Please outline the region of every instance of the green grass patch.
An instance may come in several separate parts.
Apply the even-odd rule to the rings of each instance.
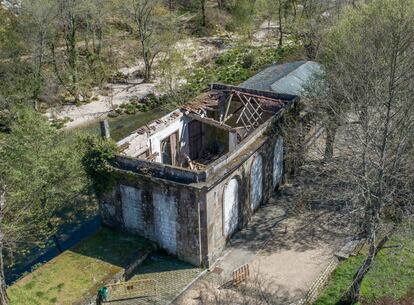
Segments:
[[[142,238],[113,231],[106,228],[102,228],[93,236],[83,241],[75,247],[70,250],[63,253],[18,281],[8,289],[11,305],[21,305],[72,304],[90,293],[94,294],[103,285],[116,274],[126,267],[143,252],[149,250],[152,246],[148,241]]]
[[[407,294],[414,285],[414,241],[411,237],[394,236],[387,244],[387,246],[399,246],[395,247],[386,248],[380,251],[372,268],[362,282],[361,291],[361,296],[363,300],[363,304],[368,304],[384,297],[389,297],[397,300]],[[335,305],[351,284],[354,275],[365,259],[365,255],[354,256],[341,263],[333,273],[327,286],[314,305]]]
[[[398,236],[396,236],[388,242],[387,246],[397,246],[402,245],[402,248],[397,247],[385,248],[378,254],[376,262],[363,283],[361,289],[361,293],[364,299],[371,301],[386,296],[398,300],[408,292],[414,285],[414,239]]]
[[[144,112],[139,112],[133,115],[122,115],[115,118],[108,118],[109,122],[111,134],[111,136],[115,141],[119,141],[130,134],[135,130],[144,125],[166,114],[168,110],[161,108],[157,108]],[[69,131],[70,134],[83,133],[100,135],[100,127],[98,122],[94,122],[89,124],[79,127]]]

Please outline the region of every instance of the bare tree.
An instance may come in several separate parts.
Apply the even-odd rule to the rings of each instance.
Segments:
[[[79,58],[78,41],[80,17],[80,8],[81,0],[59,0],[57,3],[57,14],[55,32],[55,38],[51,41],[50,45],[52,56],[52,60],[56,77],[57,77],[61,85],[65,87],[68,92],[75,98],[75,102],[80,99],[79,76]],[[63,56],[57,53],[62,49],[59,48],[61,39],[64,41]],[[68,78],[64,72],[68,72],[69,77]],[[58,60],[63,57],[62,61]]]
[[[56,6],[54,1],[46,0],[43,1],[27,0],[22,3],[22,14],[28,18],[28,38],[33,48],[33,57],[34,74],[37,80],[37,89],[35,93],[35,99],[41,87],[41,83],[43,80],[43,70],[47,62],[47,53],[48,45],[51,33],[51,24],[53,23],[56,16]]]
[[[362,281],[374,262],[376,256],[399,225],[412,215],[412,202],[414,198],[414,180],[412,159],[414,140],[414,108],[412,102],[414,95],[411,89],[414,85],[414,55],[414,5],[408,5],[402,0],[377,0],[367,5],[364,5],[348,12],[327,37],[321,59],[325,68],[326,94],[318,105],[329,111],[327,117],[331,119],[334,126],[341,125],[338,130],[340,135],[330,141],[335,141],[334,150],[327,152],[334,157],[324,166],[331,169],[331,175],[326,179],[334,179],[336,184],[344,189],[340,197],[343,202],[354,207],[360,219],[361,235],[367,239],[369,247],[368,255],[356,274],[352,285],[341,301],[345,304],[353,304],[358,300]]]
[[[134,30],[140,46],[140,54],[144,63],[144,77],[145,81],[150,81],[153,75],[153,68],[155,60],[159,54],[169,48],[175,40],[172,33],[176,33],[173,15],[169,13],[167,8],[158,0],[131,0],[123,5],[123,13],[128,14],[134,25]]]
[[[207,23],[206,22],[206,4],[207,0],[199,0],[200,7],[201,13],[201,25],[205,27]]]
[[[144,62],[145,70],[145,80],[148,81],[151,79],[152,68],[155,57],[159,54],[160,50],[159,46],[161,42],[157,39],[156,34],[156,17],[154,13],[155,7],[157,5],[157,1],[149,0],[132,0],[133,15],[134,21],[137,29],[137,33],[138,39],[140,43],[142,56]]]

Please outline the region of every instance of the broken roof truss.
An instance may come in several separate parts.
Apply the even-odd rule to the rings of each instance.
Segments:
[[[264,91],[260,91],[224,85],[213,84],[210,91],[202,95],[193,102],[182,107],[186,115],[194,119],[231,132],[236,132],[240,138],[253,130],[265,122],[268,117],[275,114],[279,110],[289,101],[290,96],[282,96],[275,93]]]

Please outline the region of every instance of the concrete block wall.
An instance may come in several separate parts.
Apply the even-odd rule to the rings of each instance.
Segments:
[[[120,185],[119,187],[121,196],[122,206],[122,216],[125,228],[130,232],[136,233],[143,232],[145,228],[144,214],[143,210],[142,197],[142,190],[131,186]]]
[[[230,158],[221,158],[209,175],[202,180],[182,182],[168,177],[159,177],[156,171],[140,172],[139,168],[140,160],[124,158],[117,158],[119,164],[124,165],[116,170],[115,185],[100,201],[103,221],[107,225],[138,234],[151,240],[178,258],[196,265],[210,266],[220,255],[231,235],[246,225],[257,208],[268,200],[281,181],[285,161],[283,142],[280,132],[279,122],[275,121],[256,134],[238,148],[237,153]],[[225,205],[226,197],[229,202],[237,202],[236,217],[226,217],[238,220],[234,227],[226,225]]]
[[[160,193],[153,194],[154,216],[154,222],[155,236],[159,245],[170,253],[175,254],[177,253],[177,236],[176,232],[177,220],[177,213],[176,196],[169,196],[168,194]]]
[[[204,202],[203,194],[200,190],[184,185],[173,183],[159,179],[147,177],[128,172],[119,171],[116,175],[116,183],[112,189],[100,199],[101,214],[104,225],[137,234],[157,243],[161,248],[183,260],[196,265],[202,265],[201,254],[200,231],[200,202]]]

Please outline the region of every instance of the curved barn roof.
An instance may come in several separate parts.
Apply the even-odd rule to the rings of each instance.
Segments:
[[[239,87],[258,90],[272,91],[274,92],[300,96],[302,93],[306,84],[312,76],[321,71],[321,67],[318,63],[311,61],[298,61],[282,64],[276,64],[271,66],[245,81]]]

